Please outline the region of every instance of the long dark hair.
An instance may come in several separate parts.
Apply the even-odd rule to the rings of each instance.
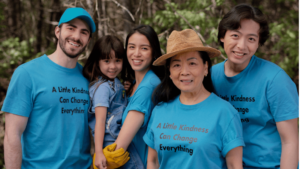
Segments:
[[[131,36],[135,33],[137,32],[145,36],[148,40],[151,46],[152,52],[152,61],[150,65],[150,68],[161,80],[164,76],[163,66],[158,66],[160,67],[154,66],[152,65],[155,60],[162,55],[160,45],[157,34],[156,33],[152,27],[148,25],[139,25],[129,32],[129,33],[126,38],[125,45],[125,51],[127,54],[128,41]],[[126,65],[126,70],[123,69],[125,73],[127,78],[134,79],[135,79],[135,76],[134,71],[129,64],[128,60],[126,58],[124,62]]]
[[[112,49],[115,53],[115,57],[119,59],[123,59],[123,70],[124,68],[124,61],[127,60],[126,57],[125,52],[122,41],[118,38],[116,36],[110,35],[106,35],[97,40],[83,68],[83,76],[89,80],[91,82],[95,80],[100,76],[105,79],[108,80],[109,78],[103,74],[100,70],[99,63],[99,61],[104,59],[108,59],[111,57],[110,54]]]
[[[181,91],[177,88],[169,77],[170,75],[170,64],[171,58],[169,58],[168,60],[167,58],[164,68],[165,75],[160,84],[157,86],[152,95],[152,101],[153,101],[155,105],[161,102],[168,102],[174,99],[179,95],[180,95]],[[208,72],[207,76],[205,76],[203,80],[203,84],[206,90],[210,92],[213,92],[214,90],[211,77],[211,71],[210,71],[212,64],[207,52],[199,51],[199,54],[202,59],[204,64],[207,62],[208,66]]]

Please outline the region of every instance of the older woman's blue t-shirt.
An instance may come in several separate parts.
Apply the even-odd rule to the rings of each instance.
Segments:
[[[129,111],[134,110],[145,114],[144,118],[144,122],[143,124],[135,136],[132,141],[138,152],[145,166],[146,166],[147,162],[148,147],[147,146],[143,140],[143,137],[147,129],[147,125],[151,115],[154,105],[151,98],[153,91],[160,82],[160,79],[156,76],[152,70],[149,70],[144,77],[142,81],[139,85],[133,96],[129,97],[128,100],[129,102],[123,114],[122,120],[122,124],[123,124],[127,116]]]
[[[161,169],[170,168],[195,169],[220,169],[227,168],[225,158],[227,153],[231,150],[240,146],[244,146],[243,136],[239,113],[227,102],[218,97],[212,93],[206,100],[194,105],[185,105],[180,102],[179,97],[167,103],[163,102],[155,107],[148,125],[148,129],[144,137],[146,144],[157,151],[159,163]]]

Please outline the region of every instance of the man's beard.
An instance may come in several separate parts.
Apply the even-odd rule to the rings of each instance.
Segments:
[[[66,44],[68,40],[68,39],[72,40],[70,38],[67,38],[66,37],[65,42],[61,37],[60,35],[59,41],[59,45],[62,50],[65,54],[67,56],[71,58],[75,58],[84,51],[87,45],[86,45],[83,47],[82,48],[80,51],[75,54],[71,54],[67,53],[67,52],[64,45],[66,45]],[[74,41],[79,44],[81,45],[83,44],[79,41],[80,40],[76,41],[72,39]]]

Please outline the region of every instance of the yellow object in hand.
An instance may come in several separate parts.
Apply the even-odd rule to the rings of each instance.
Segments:
[[[96,153],[94,153],[93,158],[93,169],[98,169],[95,165],[95,161]]]
[[[107,146],[103,149],[103,153],[106,158],[107,162],[108,169],[113,169],[118,168],[122,166],[130,159],[129,154],[126,150],[126,153],[123,148],[121,148],[115,151],[116,145],[117,147],[116,143],[114,143],[112,144]]]

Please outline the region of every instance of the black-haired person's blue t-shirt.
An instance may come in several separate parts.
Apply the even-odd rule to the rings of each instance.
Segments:
[[[220,169],[227,168],[225,158],[227,153],[234,148],[240,146],[244,146],[242,128],[239,113],[227,102],[218,97],[212,93],[206,100],[194,105],[185,105],[180,102],[179,97],[167,103],[162,103],[156,106],[153,110],[151,118],[149,122],[147,131],[143,138],[146,144],[157,151],[159,163],[161,169],[170,168],[207,169]]]
[[[278,66],[270,62],[254,56],[252,56],[251,60],[247,67],[240,73],[232,77],[227,77],[224,72],[224,64],[226,61],[220,63],[212,67],[212,80],[217,95],[218,95],[232,104],[240,114],[243,127],[245,146],[243,150],[243,160],[245,169],[260,168],[280,168],[281,148],[281,140],[276,125],[277,122],[298,118],[299,109],[298,106],[299,101],[296,86],[288,75]]]

